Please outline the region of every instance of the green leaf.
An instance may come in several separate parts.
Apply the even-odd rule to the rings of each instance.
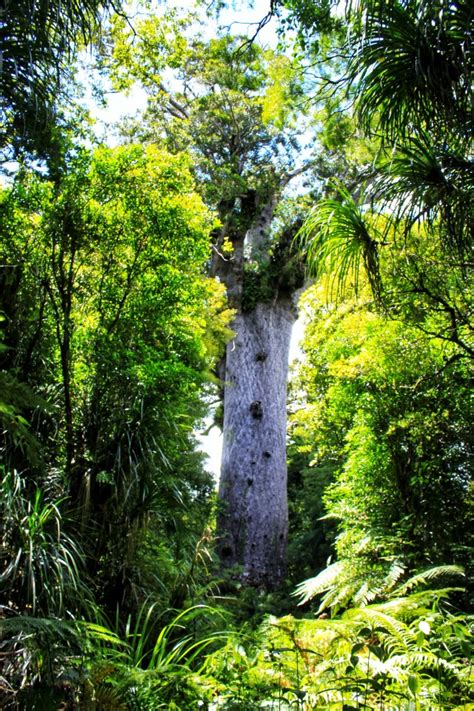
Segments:
[[[408,682],[408,687],[412,694],[415,696],[419,693],[420,689],[420,683],[419,678],[418,676],[413,674],[409,674],[407,684]]]

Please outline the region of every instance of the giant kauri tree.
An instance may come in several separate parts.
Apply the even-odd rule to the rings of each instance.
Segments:
[[[126,124],[125,130],[148,141],[164,142],[171,150],[186,148],[192,153],[205,200],[216,209],[220,223],[212,238],[211,274],[225,284],[230,305],[235,311],[232,336],[219,371],[223,395],[223,447],[217,528],[217,547],[223,567],[232,569],[245,584],[274,588],[284,577],[287,545],[286,396],[289,346],[296,313],[294,293],[302,284],[302,272],[296,257],[291,255],[291,244],[299,223],[294,218],[275,222],[274,217],[288,182],[310,166],[297,161],[298,132],[295,128],[295,98],[302,89],[293,65],[287,58],[263,50],[255,44],[243,46],[243,38],[222,38],[209,41],[195,40],[186,43],[162,21],[153,18],[136,27],[142,43],[134,39],[133,54],[124,51],[124,33],[117,33],[117,49],[128,58],[128,77],[122,65],[117,84],[129,81],[130,73],[141,80],[150,96],[144,122]],[[160,79],[165,60],[178,67],[179,90],[170,91]]]

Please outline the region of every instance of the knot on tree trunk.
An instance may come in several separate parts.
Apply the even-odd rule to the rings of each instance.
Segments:
[[[263,415],[263,408],[260,400],[252,402],[249,408],[251,414],[254,419],[262,419]]]

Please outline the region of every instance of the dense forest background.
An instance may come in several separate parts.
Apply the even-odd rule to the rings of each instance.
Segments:
[[[467,0],[363,0],[341,4],[325,0],[272,0],[258,18],[244,3],[232,12],[222,3],[175,9],[145,0],[128,5],[107,0],[4,0],[0,5],[0,541],[0,707],[7,709],[111,709],[470,709],[474,705],[472,656],[472,241],[472,24],[474,11]],[[120,120],[106,141],[91,119],[90,85],[97,101],[106,104],[108,92],[141,92],[145,108]],[[225,432],[219,492],[198,445],[197,434],[210,425]],[[288,345],[297,313],[306,325],[299,355],[287,382]]]

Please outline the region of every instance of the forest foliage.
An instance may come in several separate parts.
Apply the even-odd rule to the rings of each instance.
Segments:
[[[258,27],[277,22],[279,49],[261,49],[258,32],[251,41],[221,32],[210,39],[200,34],[197,16],[151,10],[136,19],[122,3],[21,1],[0,9],[2,186],[0,190],[0,706],[7,709],[356,709],[463,709],[472,707],[472,435],[470,427],[472,368],[472,9],[469,2],[365,0],[355,3],[297,0],[271,3]],[[289,390],[289,542],[287,582],[275,593],[248,588],[220,570],[213,552],[216,511],[214,483],[195,440],[219,394],[219,363],[231,333],[235,294],[212,274],[213,251],[232,261],[234,245],[266,200],[275,207],[274,225],[262,252],[246,256],[244,305],[274,298],[276,289],[299,286],[304,262],[309,284],[300,305],[306,328]],[[120,92],[141,84],[148,97],[145,111],[121,123],[119,146],[104,146],[94,137],[74,73],[74,62],[84,45],[94,46],[96,67]]]

